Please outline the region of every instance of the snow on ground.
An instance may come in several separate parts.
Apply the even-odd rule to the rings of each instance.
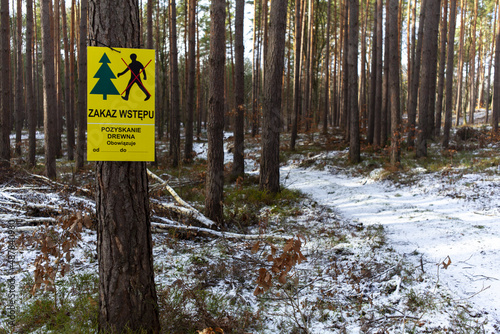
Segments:
[[[369,177],[354,177],[340,172],[334,168],[322,170],[312,167],[305,169],[294,166],[286,166],[281,169],[282,182],[286,187],[300,190],[310,195],[320,204],[330,207],[346,219],[368,225],[381,224],[387,233],[388,241],[398,253],[404,254],[417,264],[422,260],[426,273],[449,288],[456,300],[468,300],[473,303],[478,311],[488,313],[493,323],[500,323],[500,208],[500,177],[497,169],[492,175],[480,174],[463,175],[455,173],[442,175],[438,173],[427,173],[421,169],[413,171],[419,175],[419,182],[410,186],[398,186],[388,181],[379,180],[382,170],[374,170]],[[446,270],[436,264],[448,263],[448,256],[451,262]]]

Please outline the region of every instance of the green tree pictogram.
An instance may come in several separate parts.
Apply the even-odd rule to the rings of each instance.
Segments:
[[[112,79],[116,79],[116,77],[110,68],[108,64],[111,63],[105,52],[99,62],[103,64],[98,70],[94,76],[94,78],[98,78],[98,81],[90,93],[91,94],[103,95],[103,99],[107,101],[107,95],[121,95],[118,91],[111,80]]]

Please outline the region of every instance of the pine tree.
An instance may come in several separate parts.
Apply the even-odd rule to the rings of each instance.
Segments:
[[[99,80],[94,87],[90,93],[91,94],[103,95],[103,99],[107,101],[107,95],[121,95],[118,91],[111,80],[112,79],[116,79],[115,75],[112,71],[108,64],[111,63],[105,52],[99,62],[103,64],[98,70],[94,76],[94,78],[98,78]]]

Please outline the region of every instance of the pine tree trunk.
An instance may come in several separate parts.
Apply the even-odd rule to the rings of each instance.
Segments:
[[[184,157],[185,161],[192,161],[193,157],[193,125],[194,119],[195,97],[195,83],[196,61],[195,48],[196,34],[196,0],[189,0],[189,25],[188,48],[187,62],[188,70],[188,75],[187,82],[188,80],[187,99],[187,118],[185,126],[185,146]]]
[[[33,77],[33,54],[32,50],[33,36],[33,4],[32,0],[27,0],[26,3],[26,109],[28,121],[29,135],[28,164],[33,167],[36,163],[36,113],[34,96]]]
[[[170,144],[171,165],[174,167],[178,167],[180,160],[180,99],[179,84],[178,61],[177,39],[176,16],[176,4],[175,0],[170,0],[170,51],[171,93],[170,91],[171,99],[171,121]]]
[[[262,138],[262,147],[260,177],[260,188],[275,194],[280,191],[279,181],[279,159],[280,143],[279,138],[281,126],[280,124],[282,91],[282,78],[284,67],[286,22],[287,0],[273,0],[271,4],[269,44],[265,62],[266,81],[264,87],[263,117]]]
[[[416,157],[427,157],[427,141],[431,135],[430,112],[434,111],[436,80],[437,54],[437,39],[439,26],[440,10],[440,0],[426,1],[426,6],[425,10],[428,14],[425,20],[422,51],[421,86],[419,97],[419,119],[418,126],[419,132],[417,138],[417,146]]]
[[[325,70],[325,91],[323,111],[323,134],[326,135],[328,131],[328,115],[330,107],[329,101],[330,83],[330,35],[331,13],[331,0],[328,0],[327,15],[326,41],[326,47]]]
[[[418,38],[415,53],[412,64],[412,71],[411,86],[408,104],[408,134],[407,138],[408,148],[410,149],[414,148],[416,132],[415,133],[416,121],[418,95],[420,84],[420,79],[422,46],[424,38],[423,32],[426,18],[426,0],[422,0],[420,11],[420,15],[418,33]]]
[[[457,0],[450,0],[450,13],[449,26],[448,41],[447,62],[446,85],[445,119],[443,133],[442,145],[444,148],[448,148],[449,142],[450,132],[452,124],[452,112],[453,92],[454,58],[454,45],[456,26],[456,14]]]
[[[78,76],[78,91],[77,108],[76,112],[78,120],[76,154],[76,169],[82,169],[84,165],[84,161],[86,144],[85,134],[86,132],[87,114],[86,110],[87,88],[87,53],[86,49],[87,29],[87,22],[88,0],[81,0],[80,5],[79,39]]]
[[[470,58],[470,64],[469,87],[469,123],[474,125],[474,116],[476,104],[476,90],[475,86],[476,66],[475,57],[476,59],[476,38],[477,26],[478,0],[474,0],[474,18],[472,21],[472,28],[471,37],[472,35],[469,54]]]
[[[350,133],[349,138],[349,161],[352,163],[358,163],[360,160],[360,144],[359,121],[358,92],[358,47],[359,25],[359,0],[349,0],[348,5],[349,22],[348,27],[348,37],[347,42],[348,46],[347,51],[347,79],[348,93],[347,98],[348,112],[350,124],[349,129]]]
[[[1,35],[0,39],[1,43],[1,62],[0,60],[2,74],[1,85],[1,125],[0,160],[0,167],[10,167],[10,159],[11,155],[10,148],[10,132],[11,128],[10,113],[11,112],[10,107],[11,106],[10,99],[10,74],[11,70],[10,63],[10,51],[9,2],[8,0],[1,0],[0,6],[0,25]]]
[[[374,118],[374,128],[373,145],[377,147],[381,146],[381,121],[382,99],[382,80],[383,82],[382,73],[382,47],[383,43],[382,36],[382,26],[383,22],[382,19],[383,15],[382,10],[383,6],[382,4],[382,0],[377,0],[377,7],[376,16],[377,27],[376,29],[377,33],[376,58],[376,67],[372,70],[376,72],[376,77],[377,81],[376,84]]]
[[[500,109],[500,22],[497,28],[495,45],[496,44],[495,54],[494,77],[494,93],[493,97],[492,118],[492,122],[493,132],[497,135],[499,127],[498,128]]]
[[[74,126],[73,115],[70,102],[72,97],[72,86],[70,82],[70,78],[69,43],[68,38],[66,10],[65,1],[62,1],[61,4],[62,14],[63,30],[65,69],[64,71],[65,75],[65,83],[64,106],[66,118],[67,144],[68,160],[74,160]]]
[[[245,0],[236,0],[235,19],[235,101],[236,113],[234,131],[233,165],[232,172],[233,176],[240,176],[244,175],[244,103],[244,50],[243,26],[244,24],[244,10]]]
[[[114,333],[121,333],[125,331],[159,333],[159,320],[153,267],[152,248],[152,239],[150,229],[148,191],[148,183],[145,162],[106,162],[98,161],[96,165],[96,213],[98,221],[98,242],[97,246],[99,265],[99,330]],[[117,0],[90,0],[89,12],[90,22],[89,35],[94,44],[98,41],[112,47],[135,47],[140,45],[139,14],[139,6],[137,2],[124,2]]]
[[[57,149],[56,145],[57,127],[57,113],[54,112],[54,107],[57,103],[56,98],[56,93],[54,69],[54,51],[53,40],[51,32],[50,15],[51,17],[50,0],[42,0],[41,5],[42,42],[42,52],[43,74],[44,79],[43,83],[44,101],[44,124],[45,146],[45,155],[46,173],[49,178],[56,179],[56,157]]]
[[[440,136],[442,119],[443,99],[445,80],[446,50],[447,28],[448,25],[447,20],[448,0],[444,0],[443,7],[443,18],[441,22],[440,35],[440,55],[439,68],[438,85],[438,89],[435,114],[436,113],[434,133],[435,136]]]
[[[462,0],[460,8],[461,8],[461,15],[460,38],[459,44],[458,63],[458,69],[457,85],[456,108],[456,120],[455,125],[458,126],[460,125],[460,120],[462,108],[463,74],[463,65],[464,67],[463,60],[464,39],[465,25],[466,25],[465,21],[466,1]]]
[[[489,113],[491,94],[491,82],[492,70],[493,60],[495,52],[495,41],[498,27],[496,23],[497,21],[498,9],[498,5],[499,4],[495,5],[495,12],[494,17],[492,23],[493,27],[494,27],[492,36],[493,36],[491,43],[491,54],[488,66],[488,81],[487,85],[486,104],[486,118],[485,122],[489,124]]]
[[[15,119],[16,139],[15,150],[17,155],[21,155],[21,149],[22,139],[21,139],[25,110],[24,112],[23,93],[23,68],[22,45],[22,2],[21,0],[17,0],[17,9],[16,13],[17,23],[17,45],[16,49],[17,53],[17,65],[16,88],[16,92],[15,96],[16,100],[15,106]]]
[[[290,149],[294,151],[298,132],[298,125],[300,120],[301,96],[300,77],[301,79],[301,48],[302,44],[301,37],[302,24],[301,3],[303,3],[299,0],[295,0],[295,20],[294,43],[294,64],[293,105],[292,130],[291,135]]]
[[[377,2],[374,2],[374,19],[372,41],[371,71],[370,78],[370,92],[369,99],[370,103],[368,111],[367,136],[367,141],[370,145],[374,143],[375,112],[376,97],[377,75],[377,37],[377,17],[378,19],[377,10]]]
[[[225,76],[225,0],[212,0],[210,12],[211,23],[210,38],[209,73],[209,105],[207,134],[208,140],[207,163],[206,191],[205,208],[207,217],[218,223],[222,223],[223,219],[223,205],[224,161],[223,139],[224,121],[224,80],[220,80]]]
[[[391,140],[390,161],[393,166],[397,166],[400,161],[400,127],[401,123],[400,100],[400,88],[399,65],[400,61],[399,56],[399,43],[397,15],[398,11],[398,0],[388,0],[389,3],[387,15],[388,21],[388,30],[387,42],[389,46],[389,56],[388,60],[389,66],[389,84],[388,86],[389,92],[391,120]]]

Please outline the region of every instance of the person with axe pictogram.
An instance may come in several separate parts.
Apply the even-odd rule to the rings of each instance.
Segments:
[[[144,75],[144,80],[147,80],[146,71],[145,73],[145,68],[141,62],[137,61],[137,54],[131,54],[130,57],[132,61],[129,65],[123,60],[127,67],[123,72],[117,74],[117,78],[129,71],[130,69],[131,73],[131,77],[128,84],[127,88],[124,92],[126,96],[122,96],[122,99],[128,100],[130,91],[133,84],[137,83],[139,87],[146,95],[145,102],[151,97],[151,95],[144,86],[141,80],[140,75],[143,71]]]

